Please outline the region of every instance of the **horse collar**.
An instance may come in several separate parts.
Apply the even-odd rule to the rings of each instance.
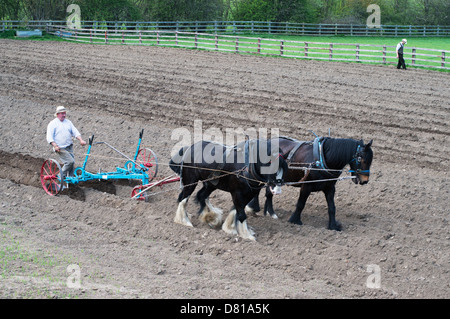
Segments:
[[[313,161],[316,167],[323,169],[328,169],[327,164],[326,166],[323,150],[323,144],[326,138],[324,137],[316,137],[313,143]]]

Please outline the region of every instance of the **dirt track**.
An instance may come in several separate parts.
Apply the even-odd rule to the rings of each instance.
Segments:
[[[167,48],[88,45],[64,43],[0,40],[0,204],[0,298],[28,297],[137,298],[450,298],[449,175],[449,74],[422,70],[399,71],[393,67],[280,59]],[[172,131],[183,126],[191,130],[195,119],[203,120],[203,128],[280,128],[280,134],[306,140],[314,138],[308,129],[325,136],[330,128],[334,137],[373,139],[374,159],[370,184],[361,187],[345,180],[337,184],[337,219],[343,224],[343,232],[326,230],[328,218],[323,194],[311,195],[303,214],[303,227],[286,222],[295,206],[299,190],[289,187],[273,202],[281,219],[275,220],[261,216],[249,216],[248,224],[256,231],[257,242],[246,241],[200,223],[196,217],[197,205],[191,200],[188,206],[195,228],[189,228],[173,223],[179,184],[170,184],[147,203],[130,200],[131,186],[124,184],[107,185],[109,190],[84,186],[78,192],[54,198],[46,195],[38,183],[40,164],[52,154],[45,140],[45,130],[57,105],[65,105],[70,111],[69,116],[86,139],[92,134],[129,154],[133,154],[140,129],[145,128],[144,144],[158,153],[161,177],[172,174],[167,165],[172,148],[177,141],[171,140]],[[88,165],[89,170],[110,170],[124,162],[117,155],[98,147]],[[71,263],[81,266],[81,289],[67,288],[67,268]],[[381,288],[367,288],[368,265],[377,265],[380,270]],[[210,197],[213,204],[228,212],[232,205],[228,194],[217,192]],[[86,149],[75,143],[78,164]]]

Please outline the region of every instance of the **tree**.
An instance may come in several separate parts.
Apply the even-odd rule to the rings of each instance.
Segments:
[[[141,19],[141,15],[138,9],[135,4],[132,0],[76,0],[71,2],[80,5],[82,20],[92,20],[115,21],[132,21]]]
[[[135,0],[136,5],[145,13],[144,16],[146,19],[160,21],[183,21],[192,20],[190,21],[222,20],[225,6],[224,0]]]
[[[12,20],[19,19],[19,13],[21,8],[21,4],[20,1],[14,0],[0,0],[0,19],[5,20]]]
[[[232,17],[234,20],[255,21],[293,22],[309,22],[312,18],[312,12],[311,7],[308,2],[308,0],[242,0],[240,1],[236,1],[232,12]]]

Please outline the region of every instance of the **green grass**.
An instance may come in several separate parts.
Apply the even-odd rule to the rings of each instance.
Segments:
[[[317,58],[324,61],[330,60],[330,47],[329,43],[333,43],[332,51],[333,61],[339,61],[381,64],[383,60],[388,64],[397,64],[395,48],[400,39],[389,37],[360,37],[340,36],[330,37],[294,36],[267,34],[249,34],[231,35],[219,35],[218,50],[227,50],[236,53],[236,42],[239,38],[238,52],[242,54],[257,54],[259,40],[261,44],[259,54],[297,58]],[[192,49],[216,50],[215,36],[204,34],[198,34],[196,44],[192,34],[178,34],[177,41],[173,32],[159,35],[159,45],[174,47],[180,46]],[[405,59],[408,65],[412,67],[412,47],[417,48],[441,50],[450,50],[450,38],[426,38],[417,37],[408,39],[408,44],[405,48]],[[145,45],[156,45],[156,35],[151,36],[142,34],[141,43],[138,36],[127,34],[123,39],[120,31],[116,34],[108,33],[108,44],[121,44],[124,39],[124,44]],[[421,50],[415,49],[415,65],[421,65],[435,67],[440,67],[442,52]],[[95,43],[105,43],[105,37],[91,38],[82,36],[77,39]],[[307,55],[305,51],[305,42],[308,43]],[[281,40],[285,46],[281,52]],[[422,56],[418,54],[426,54],[431,56]],[[355,44],[359,44],[358,51]],[[446,66],[450,65],[448,61]],[[449,54],[447,54],[447,62]],[[447,72],[449,70],[441,70]]]
[[[341,43],[349,43],[369,44],[380,45],[395,46],[405,37],[383,37],[371,36],[367,37],[349,36],[293,36],[269,34],[248,34],[243,36],[276,39],[285,39],[290,41],[311,42]],[[405,48],[416,47],[443,50],[450,50],[450,37],[406,37],[408,42]]]
[[[24,40],[45,41],[65,41],[65,40],[53,35],[48,33],[44,31],[42,36],[21,37],[17,37],[16,34],[16,30],[9,30],[1,32],[0,33],[0,39],[7,39]]]
[[[236,51],[236,38],[239,38],[239,54],[258,54],[258,38],[262,39],[259,53],[266,55],[300,58],[304,59],[313,57],[325,61],[329,61],[330,49],[329,43],[333,43],[333,61],[339,61],[381,64],[383,60],[388,64],[395,64],[397,60],[395,54],[395,47],[401,38],[374,36],[365,37],[359,36],[304,36],[273,34],[229,34],[219,35],[219,41],[218,50]],[[199,34],[197,46],[192,35],[178,34],[178,43],[176,42],[174,33],[161,33],[159,39],[159,45],[173,47],[181,46],[192,49],[217,50],[213,35]],[[418,48],[450,51],[450,37],[410,37],[405,48],[405,59],[408,66],[412,67],[412,48]],[[109,32],[107,44],[122,44],[135,45],[157,45],[156,35],[150,35],[143,33],[141,38],[135,33],[126,33],[122,39],[122,33],[119,29],[118,32]],[[450,72],[449,70],[440,70],[442,52],[433,52],[421,50],[416,50],[415,65],[431,66],[435,70]],[[77,41],[99,44],[106,44],[103,31],[99,31],[91,37],[90,33],[77,33]],[[19,38],[23,40],[58,41],[65,41],[69,39],[44,33],[43,37]],[[15,38],[15,31],[7,31],[0,34],[0,38]],[[450,66],[450,54],[446,53],[446,67]],[[285,41],[282,55],[280,49],[281,41]],[[305,42],[308,42],[308,51],[305,55]],[[356,46],[347,44],[360,44],[359,53]],[[373,50],[376,52],[364,52],[364,50]],[[421,56],[417,54],[425,54],[433,56]],[[374,45],[377,47],[369,47],[365,45]],[[376,57],[367,57],[363,55],[371,55]],[[386,46],[385,53],[382,46]],[[358,61],[355,60],[358,54]]]

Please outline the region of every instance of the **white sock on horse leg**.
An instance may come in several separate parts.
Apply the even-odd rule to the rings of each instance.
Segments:
[[[193,226],[186,212],[186,206],[188,199],[189,198],[186,198],[180,202],[178,206],[174,220],[175,223],[178,223],[186,226],[193,227]]]
[[[222,230],[226,232],[227,234],[231,234],[233,235],[237,234],[237,232],[235,222],[236,211],[234,208],[228,215],[224,222],[222,226]]]

